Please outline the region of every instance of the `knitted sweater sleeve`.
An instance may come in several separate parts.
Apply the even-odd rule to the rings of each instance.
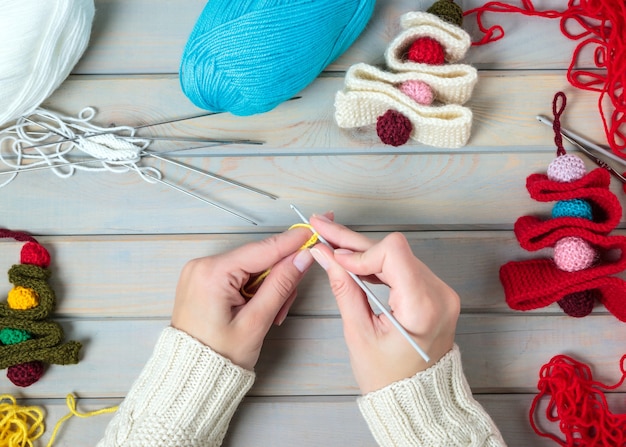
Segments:
[[[152,447],[156,446],[201,447],[212,447],[221,445],[230,421],[238,405],[254,382],[254,373],[237,366],[190,336],[170,326],[162,332],[152,355],[107,428],[105,434],[97,447]]]
[[[500,447],[506,445],[499,431],[489,416],[473,396],[463,373],[459,349],[457,345],[431,368],[417,374],[411,378],[396,382],[384,388],[367,394],[358,399],[359,407],[375,439],[381,447],[436,446]]]

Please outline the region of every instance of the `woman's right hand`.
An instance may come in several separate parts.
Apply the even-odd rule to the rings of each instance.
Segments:
[[[460,300],[458,294],[438,277],[423,263],[415,257],[404,235],[400,233],[393,233],[377,242],[319,215],[313,215],[310,222],[317,232],[337,249],[333,250],[322,244],[318,244],[310,250],[314,258],[326,271],[343,320],[345,339],[349,349],[353,373],[363,394],[377,390],[399,380],[411,377],[433,365],[453,347],[456,325],[460,310]],[[372,310],[365,294],[349,275],[348,270],[367,281],[384,283],[390,288],[389,305],[392,314],[430,358],[430,362],[426,363],[384,314],[376,315]]]

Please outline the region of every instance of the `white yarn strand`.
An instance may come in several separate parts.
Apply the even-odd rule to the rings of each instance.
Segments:
[[[50,170],[61,179],[71,177],[77,171],[107,171],[115,173],[137,172],[146,182],[155,183],[154,178],[161,179],[162,175],[156,168],[139,166],[143,151],[149,147],[150,140],[135,136],[135,129],[129,126],[101,127],[90,122],[97,115],[93,108],[88,107],[80,111],[77,117],[65,116],[40,108],[35,110],[31,115],[20,117],[15,124],[0,131],[0,161],[10,168],[16,171],[0,184],[1,188],[13,181],[19,172],[44,166],[50,166]],[[78,164],[69,158],[78,154],[86,159]]]

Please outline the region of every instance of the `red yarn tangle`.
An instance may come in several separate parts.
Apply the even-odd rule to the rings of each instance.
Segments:
[[[620,359],[621,378],[613,387],[593,380],[591,370],[588,366],[565,355],[558,355],[540,369],[538,387],[539,393],[533,400],[530,411],[530,423],[536,434],[551,439],[562,446],[571,447],[613,447],[626,445],[626,414],[613,414],[609,409],[603,390],[613,390],[621,386],[626,378],[625,362],[626,354]],[[536,418],[539,402],[548,395],[549,401],[545,413],[546,418],[549,422],[558,423],[565,440],[553,434],[541,431],[537,425]]]
[[[536,10],[531,0],[521,0],[521,7],[496,1],[488,2],[482,6],[464,11],[464,16],[475,14],[478,27],[484,35],[475,45],[482,45],[502,39],[505,33],[501,25],[485,26],[483,22],[483,16],[485,12],[504,13],[512,13],[560,20],[560,29],[562,34],[571,40],[579,41],[574,50],[567,72],[567,80],[573,87],[599,93],[598,108],[609,146],[619,156],[626,158],[626,134],[623,126],[626,126],[626,97],[623,92],[626,81],[626,23],[626,3],[622,0],[569,0],[565,11],[549,10]],[[590,48],[593,52],[596,71],[583,70],[576,68],[581,54],[586,48]],[[611,111],[606,111],[605,99],[609,99]],[[572,31],[568,25],[573,22],[578,31]]]
[[[566,95],[562,92],[557,92],[553,100],[553,111],[554,119],[553,121],[554,139],[557,149],[557,156],[565,155],[566,152],[563,146],[563,139],[561,133],[561,129],[560,118],[565,109],[567,100]],[[558,106],[560,101],[560,107]]]

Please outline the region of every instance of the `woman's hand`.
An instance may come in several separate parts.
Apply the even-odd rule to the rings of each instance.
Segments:
[[[261,241],[247,244],[232,251],[214,256],[196,259],[187,263],[182,270],[177,288],[171,325],[189,334],[241,367],[252,370],[257,362],[265,336],[273,323],[280,325],[285,318],[296,296],[296,287],[313,260],[309,251],[299,249],[312,236],[308,229],[297,228]],[[249,302],[239,292],[253,275],[261,273],[271,268],[270,272]]]
[[[317,232],[338,249],[332,250],[320,243],[310,250],[315,259],[326,271],[342,317],[346,342],[349,349],[352,368],[356,379],[363,394],[380,389],[396,381],[410,377],[434,364],[453,347],[456,325],[460,309],[460,299],[456,292],[435,275],[425,264],[415,257],[405,237],[399,233],[392,233],[379,242],[375,242],[360,234],[352,231],[321,216],[311,216],[311,223]],[[393,315],[431,359],[428,365],[393,325],[385,315],[376,315],[372,310],[364,293],[348,274],[346,269],[367,281],[383,283],[390,287],[389,304]]]

